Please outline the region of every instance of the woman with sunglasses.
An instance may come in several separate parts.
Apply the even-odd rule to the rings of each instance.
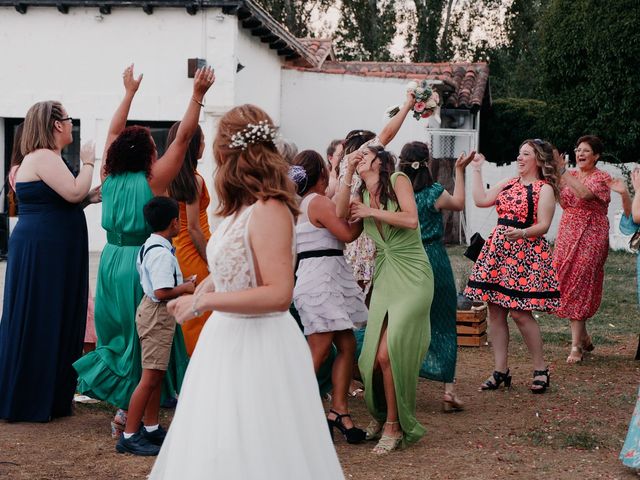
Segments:
[[[533,311],[553,311],[559,306],[560,293],[552,260],[551,248],[544,236],[551,225],[558,193],[558,171],[551,144],[536,139],[524,141],[520,147],[517,163],[517,177],[500,182],[488,190],[484,188],[481,171],[484,156],[477,153],[473,161],[472,193],[476,206],[487,208],[495,205],[498,216],[498,223],[487,239],[474,266],[464,294],[471,299],[488,303],[491,340],[494,355],[495,369],[491,376],[480,386],[480,390],[496,390],[502,383],[506,387],[510,387],[512,379],[508,365],[509,328],[506,316],[510,314],[521,333],[532,357],[534,372],[530,390],[536,394],[544,393],[549,385],[549,370],[545,363],[540,329],[533,315]]]
[[[570,319],[572,346],[566,361],[570,364],[582,362],[584,352],[592,352],[594,347],[586,328],[586,321],[595,315],[601,303],[604,274],[604,264],[608,256],[609,244],[609,223],[607,214],[610,197],[612,178],[605,172],[595,167],[603,152],[603,145],[600,139],[594,136],[583,136],[577,141],[575,150],[577,169],[569,171],[563,165],[560,204],[564,210],[561,219],[555,244],[554,259],[558,272],[558,278],[562,294],[560,307],[556,313],[558,317]]]
[[[365,400],[373,419],[367,430],[367,439],[381,438],[372,453],[385,454],[401,446],[414,443],[424,435],[425,429],[415,417],[416,391],[419,370],[428,348],[430,336],[429,310],[433,296],[433,273],[421,241],[417,210],[411,183],[405,174],[395,171],[395,158],[381,147],[366,147],[360,154],[350,157],[345,175],[339,187],[337,212],[349,212],[342,217],[364,222],[364,230],[375,243],[376,252],[375,271],[367,326],[359,362],[359,369],[365,385]],[[349,205],[350,189],[356,169],[362,181],[358,198]]]

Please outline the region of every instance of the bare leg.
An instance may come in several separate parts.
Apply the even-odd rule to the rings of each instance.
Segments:
[[[145,409],[144,416],[144,424],[148,426],[157,425],[159,424],[159,415],[162,387],[162,378],[161,378],[154,390],[149,400]]]
[[[133,434],[138,431],[144,414],[145,414],[149,404],[155,393],[161,383],[164,376],[165,372],[160,370],[143,369],[141,380],[132,395],[130,400],[125,432]],[[157,422],[158,415],[156,411],[155,418]]]
[[[323,333],[315,333],[307,336],[307,340],[311,353],[315,372],[317,373],[324,361],[328,358],[333,340],[334,336],[334,332],[327,332]]]
[[[489,318],[491,342],[494,355],[495,370],[505,373],[508,368],[508,355],[509,333],[509,327],[507,321],[507,316],[508,310],[496,304],[489,303]]]
[[[337,348],[337,355],[334,361],[332,372],[332,376],[333,392],[331,408],[340,414],[344,414],[348,413],[347,393],[352,375],[355,352],[356,347],[355,336],[351,330],[344,330],[342,331],[334,332],[334,342]],[[351,428],[354,426],[352,421],[349,417],[345,417],[341,420],[346,428]],[[334,420],[337,416],[330,412],[327,418]]]
[[[385,322],[381,336],[376,358],[382,372],[384,392],[387,409],[387,418],[383,430],[383,435],[395,437],[400,436],[402,431],[399,422],[395,389],[387,342],[387,327]]]
[[[544,370],[546,367],[543,354],[543,344],[539,326],[530,311],[512,310],[511,314],[522,335],[525,342],[532,357],[534,370]]]
[[[588,336],[586,329],[586,321],[570,320],[570,324],[572,336],[572,345],[570,353],[567,359],[567,363],[577,363],[582,361],[583,349],[583,344]]]

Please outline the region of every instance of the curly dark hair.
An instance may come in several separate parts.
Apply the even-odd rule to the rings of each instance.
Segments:
[[[396,162],[393,154],[382,147],[376,146],[367,147],[372,153],[376,154],[376,158],[380,160],[379,180],[376,192],[370,192],[371,195],[379,195],[379,201],[382,209],[386,209],[387,203],[390,200],[397,204],[398,200],[391,181],[391,176],[395,171],[395,166]],[[362,198],[366,185],[364,181],[363,181],[360,187],[360,195]],[[398,210],[399,206],[397,206],[396,211]]]
[[[105,161],[105,172],[107,175],[124,173],[125,172],[137,172],[144,171],[148,178],[150,175],[152,163],[156,154],[156,147],[151,135],[149,128],[135,125],[125,128],[112,143],[108,148]]]

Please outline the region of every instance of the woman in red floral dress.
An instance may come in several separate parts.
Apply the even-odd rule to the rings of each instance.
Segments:
[[[509,312],[519,329],[531,354],[534,368],[533,381],[530,388],[533,393],[544,393],[549,385],[549,372],[544,360],[542,339],[539,327],[531,311],[552,311],[560,305],[560,295],[550,247],[544,236],[552,221],[558,189],[558,172],[551,145],[538,139],[522,142],[517,160],[518,177],[506,180],[485,191],[481,173],[482,155],[477,155],[473,162],[472,190],[475,204],[479,207],[489,207],[495,205],[498,216],[498,224],[488,238],[475,264],[464,294],[474,300],[488,302],[492,345],[494,353],[495,369],[491,377],[481,385],[480,390],[495,390],[504,382],[506,388],[510,386],[511,380],[508,364],[509,329],[507,319]]]
[[[608,174],[595,167],[603,151],[603,145],[600,139],[594,136],[585,136],[578,139],[575,150],[576,154],[577,169],[572,171],[563,170],[560,203],[564,210],[561,220],[555,245],[554,262],[557,269],[561,294],[561,305],[556,315],[570,320],[572,336],[572,347],[566,363],[576,363],[582,361],[583,351],[592,351],[594,347],[586,328],[586,320],[595,314],[601,303],[604,272],[604,264],[608,256],[609,242],[609,223],[607,215],[610,198],[610,186],[612,179]]]

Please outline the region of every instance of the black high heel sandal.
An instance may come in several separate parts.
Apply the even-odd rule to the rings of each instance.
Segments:
[[[511,387],[512,376],[508,374],[510,371],[508,368],[506,372],[493,371],[492,378],[488,379],[481,385],[480,389],[481,391],[488,390],[494,390],[498,389],[503,382],[506,389]],[[493,378],[493,382],[491,381]]]
[[[365,431],[356,427],[347,428],[342,421],[343,418],[347,417],[351,418],[350,414],[340,414],[332,409],[328,412],[335,414],[336,418],[332,420],[327,418],[327,420],[333,441],[334,427],[340,431],[349,444],[357,444],[364,441],[366,435]]]
[[[540,376],[545,376],[547,381],[539,380],[533,380],[531,387],[537,386],[541,388],[530,388],[531,392],[535,394],[540,394],[544,393],[550,385],[550,379],[549,370],[548,368],[544,370],[535,370],[533,373],[533,377]]]

